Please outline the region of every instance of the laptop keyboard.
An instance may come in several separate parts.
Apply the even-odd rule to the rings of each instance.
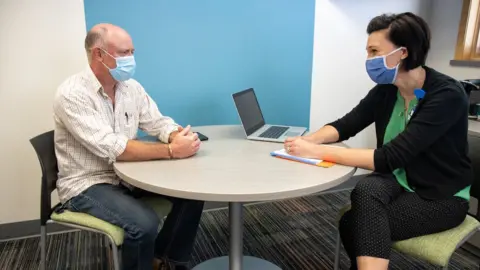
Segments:
[[[289,128],[289,127],[271,126],[265,131],[259,135],[259,137],[266,138],[271,138],[276,139],[282,136]]]

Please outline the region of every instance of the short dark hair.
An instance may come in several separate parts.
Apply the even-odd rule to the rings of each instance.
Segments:
[[[386,29],[388,29],[387,38],[394,44],[399,47],[405,47],[408,52],[408,57],[402,61],[402,66],[406,71],[416,68],[425,64],[429,49],[430,49],[430,39],[431,37],[430,30],[427,23],[420,17],[410,12],[398,14],[383,14],[372,19],[369,23],[367,28],[367,32],[369,35],[374,32]]]

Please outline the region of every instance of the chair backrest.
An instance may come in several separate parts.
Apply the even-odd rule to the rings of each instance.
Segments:
[[[44,225],[49,218],[52,212],[51,201],[51,195],[52,191],[56,189],[56,182],[58,178],[58,174],[57,159],[55,154],[54,141],[54,130],[41,134],[31,139],[30,142],[35,150],[40,164],[42,173],[41,182],[41,224]]]
[[[471,161],[474,176],[474,180],[470,191],[470,195],[480,201],[480,137],[472,135],[469,135],[469,157]],[[480,207],[477,208],[476,218],[480,220]]]
[[[464,80],[460,81],[460,82],[464,88],[468,95],[470,95],[472,91],[476,91],[480,89],[480,79],[466,79],[468,80]]]
[[[469,100],[469,115],[474,116],[478,115],[477,114],[477,108],[476,104],[480,102],[480,79],[466,79],[468,80],[464,80],[460,81],[460,82],[464,88],[468,96]]]

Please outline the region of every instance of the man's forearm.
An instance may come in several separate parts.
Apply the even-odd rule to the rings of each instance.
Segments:
[[[126,147],[125,151],[121,155],[117,157],[117,160],[122,161],[141,161],[163,159],[168,159],[171,157],[169,148],[167,144],[157,143],[150,143],[133,140],[129,140]]]
[[[307,136],[313,139],[314,142],[320,144],[325,143],[330,143],[337,142],[339,139],[339,134],[337,130],[333,127],[328,125],[326,125],[315,132],[308,135]]]

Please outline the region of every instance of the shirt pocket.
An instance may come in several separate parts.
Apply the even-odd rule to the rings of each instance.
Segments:
[[[125,106],[125,109],[121,116],[122,120],[121,122],[120,120],[120,129],[124,135],[125,135],[130,139],[135,139],[138,131],[138,114],[135,108],[134,104],[129,104]]]

